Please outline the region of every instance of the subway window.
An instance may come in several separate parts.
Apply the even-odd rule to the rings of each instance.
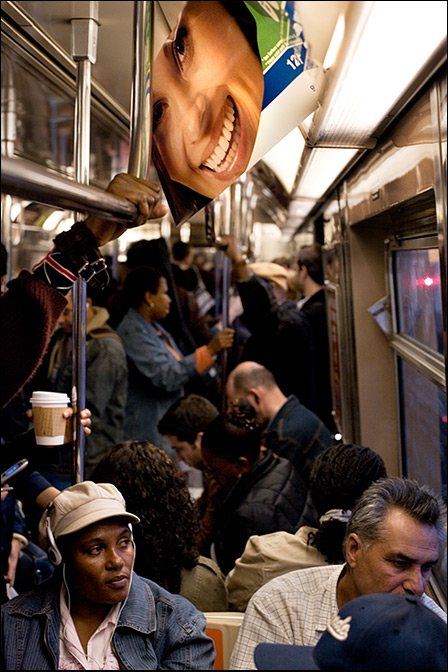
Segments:
[[[393,332],[391,343],[396,355],[397,390],[400,431],[402,470],[404,475],[427,485],[447,501],[447,405],[445,379],[440,255],[436,235],[402,237],[393,239],[389,248],[389,268]],[[433,575],[437,587],[446,595],[446,550]]]

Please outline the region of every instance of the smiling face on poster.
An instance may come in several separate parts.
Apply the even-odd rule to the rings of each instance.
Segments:
[[[187,0],[175,26],[154,59],[152,77],[152,156],[175,222],[181,224],[228,187],[285,135],[302,121],[318,105],[318,81],[321,69],[310,61],[295,2],[228,2]]]

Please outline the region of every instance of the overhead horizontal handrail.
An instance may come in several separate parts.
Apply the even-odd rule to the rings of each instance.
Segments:
[[[127,223],[133,220],[137,213],[137,207],[128,201],[100,189],[75,182],[27,160],[2,156],[1,167],[1,191],[24,200],[34,201],[60,208],[100,216],[104,218],[117,220]]]

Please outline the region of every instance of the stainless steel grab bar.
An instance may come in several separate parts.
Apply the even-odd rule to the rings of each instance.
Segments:
[[[16,197],[41,203],[59,208],[91,214],[128,223],[137,215],[137,207],[125,199],[117,197],[97,188],[81,184],[64,177],[25,159],[2,156],[1,167],[1,191]]]
[[[150,172],[151,153],[152,110],[151,101],[151,78],[153,59],[154,29],[154,2],[146,0],[136,0],[134,4],[134,56],[130,127],[130,151],[128,167],[128,173],[148,180]]]

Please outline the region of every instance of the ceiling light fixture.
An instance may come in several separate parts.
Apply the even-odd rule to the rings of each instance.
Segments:
[[[337,21],[324,61],[323,66],[324,71],[330,69],[336,60],[339,49],[343,40],[344,35],[345,31],[345,18],[343,14],[340,14]]]
[[[419,73],[427,64],[446,38],[447,30],[447,2],[425,2],[424,9],[419,1],[409,2],[392,1],[354,3],[357,15],[350,23],[351,15],[347,15],[347,29],[345,33],[344,48],[334,68],[332,85],[324,94],[322,107],[315,116],[313,127],[308,141],[312,146],[369,147],[376,129],[392,110]]]
[[[313,198],[319,201],[337,179],[353,162],[358,152],[376,146],[375,131],[387,120],[400,111],[399,106],[407,90],[413,85],[423,82],[428,75],[428,64],[438,59],[447,34],[447,2],[426,2],[423,12],[421,2],[354,2],[347,14],[344,39],[333,67],[326,75],[328,79],[321,106],[315,113],[306,134],[306,143],[294,190],[294,198]]]

